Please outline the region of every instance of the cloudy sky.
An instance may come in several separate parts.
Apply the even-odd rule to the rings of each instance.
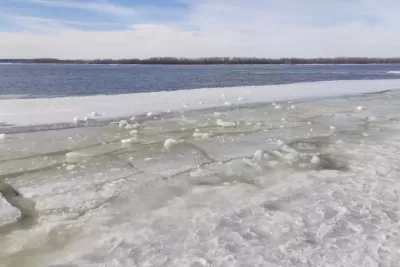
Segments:
[[[353,56],[385,57],[400,56],[400,0],[395,0],[0,0],[0,58],[26,58],[45,57],[78,59],[107,58],[144,58],[156,56],[195,57],[228,56],[263,57],[320,57]]]

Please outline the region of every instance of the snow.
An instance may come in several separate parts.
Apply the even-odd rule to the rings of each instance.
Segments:
[[[362,106],[357,106],[357,110],[359,111],[364,110],[366,109]]]
[[[210,137],[210,134],[208,133],[195,132],[192,136],[195,138],[206,139]]]
[[[178,142],[174,139],[169,139],[165,140],[164,144],[164,148],[169,149],[178,144]]]
[[[0,100],[1,107],[0,116],[4,122],[18,126],[54,124],[59,123],[69,123],[73,117],[82,118],[96,110],[99,114],[106,114],[97,119],[98,121],[122,117],[128,118],[144,114],[150,118],[156,113],[171,111],[177,112],[182,110],[182,99],[186,100],[189,109],[193,110],[206,108],[219,107],[222,103],[211,101],[223,95],[225,100],[232,105],[256,103],[327,97],[365,93],[369,93],[400,88],[400,80],[395,79],[391,80],[317,82],[280,85],[238,87],[222,88],[210,88],[151,93],[143,93],[119,95],[106,95],[82,97],[69,97],[46,99],[8,99]],[[248,91],[248,96],[240,102],[236,96]],[[150,107],[153,112],[147,112]],[[275,107],[281,106],[276,103]]]
[[[135,138],[127,138],[129,139],[125,139],[121,140],[121,143],[124,145],[128,145],[136,142],[138,140]]]
[[[226,128],[235,127],[236,125],[236,123],[235,122],[227,121],[223,121],[222,119],[218,119],[216,122],[216,125],[220,127]]]
[[[39,216],[38,222],[14,223],[19,213],[0,197],[0,228],[4,238],[0,238],[1,264],[7,266],[291,266],[398,266],[400,255],[398,238],[400,185],[398,166],[400,151],[400,139],[397,133],[400,128],[400,90],[376,94],[342,98],[296,101],[296,110],[288,109],[290,103],[276,103],[285,107],[277,110],[271,104],[221,108],[220,117],[215,117],[216,109],[188,112],[181,118],[179,113],[167,115],[163,120],[146,119],[146,113],[158,105],[143,105],[136,117],[141,124],[140,135],[131,139],[130,130],[118,129],[120,117],[113,113],[114,127],[108,123],[94,127],[79,127],[62,130],[7,134],[7,139],[0,143],[0,171],[24,196],[34,199]],[[228,90],[223,92],[225,99],[234,103],[238,95],[244,95],[246,91],[234,94]],[[65,109],[69,124],[74,116],[83,118],[86,113]],[[215,123],[218,118],[225,122],[238,122],[235,127],[221,128]],[[110,116],[111,107],[88,107],[88,112],[95,110]],[[181,98],[192,108],[191,96]],[[141,106],[131,99],[132,103],[124,108]],[[369,107],[361,112],[356,109],[357,105]],[[349,86],[343,89],[354,93],[357,89]],[[372,88],[366,82],[359,89]],[[207,138],[199,138],[203,134],[209,134]],[[391,88],[384,86],[377,91]],[[151,96],[156,103],[160,99]]]
[[[263,158],[264,154],[264,153],[263,151],[259,149],[260,150],[258,150],[254,153],[253,158],[257,160],[261,160]]]
[[[132,135],[137,135],[138,134],[138,130],[134,129],[129,132],[131,136]]]

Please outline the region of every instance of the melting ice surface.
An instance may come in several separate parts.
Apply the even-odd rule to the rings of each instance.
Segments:
[[[232,101],[233,97],[253,98],[225,92],[220,105],[227,101],[234,103],[229,106],[150,117],[129,118],[135,114],[127,114],[126,122],[105,123],[60,130],[27,132],[27,128],[4,126],[2,130],[7,132],[6,138],[0,140],[0,176],[35,201],[40,216],[37,221],[16,221],[20,214],[1,198],[0,203],[0,266],[260,266],[394,266],[400,262],[399,210],[400,182],[399,178],[400,128],[400,91],[385,89],[400,89],[400,81],[385,82],[365,92],[384,91],[379,93],[309,100],[277,101],[273,103],[238,106]],[[20,110],[12,116],[12,104],[2,105],[3,121],[17,125],[33,125],[36,117],[22,119]],[[338,83],[338,92],[363,91],[353,89],[368,86],[368,82]],[[15,100],[15,104],[33,109],[38,102]],[[321,89],[332,88],[331,83],[320,83]],[[233,127],[224,127],[218,120],[232,123]],[[47,110],[47,106],[37,105],[38,112]],[[31,100],[46,101],[55,107],[54,100]],[[67,113],[75,107],[65,105]],[[212,99],[200,99],[204,105]],[[106,112],[90,108],[90,112]]]

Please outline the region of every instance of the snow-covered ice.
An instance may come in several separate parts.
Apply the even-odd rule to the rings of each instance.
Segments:
[[[155,114],[170,111],[176,112],[182,109],[182,98],[186,101],[191,110],[213,108],[220,107],[221,103],[212,100],[223,95],[225,99],[237,99],[237,95],[247,91],[249,95],[239,103],[244,104],[303,99],[339,96],[378,92],[384,90],[398,89],[400,85],[400,79],[387,80],[359,81],[361,80],[317,82],[280,85],[237,87],[224,88],[186,90],[152,93],[143,93],[120,95],[106,95],[83,97],[67,97],[47,99],[7,99],[1,100],[0,118],[10,124],[19,126],[34,125],[41,125],[71,122],[72,117],[82,118],[95,111],[105,116],[97,117],[96,121],[101,121],[124,117],[128,118],[139,115],[151,117]],[[283,107],[280,103],[274,107]],[[152,112],[148,111],[151,106]]]
[[[197,97],[181,92],[174,94],[178,99],[169,106],[165,93],[139,94],[136,98],[117,96],[36,100],[0,100],[0,117],[13,126],[0,126],[0,133],[7,133],[7,138],[0,142],[0,177],[17,188],[25,196],[35,201],[39,217],[37,221],[16,222],[19,212],[0,197],[0,266],[91,266],[391,266],[397,266],[399,261],[400,181],[399,171],[400,139],[398,132],[400,128],[400,91],[386,89],[400,89],[399,81],[363,81],[308,84],[314,89],[300,85],[275,87],[294,94],[287,98],[298,98],[304,88],[306,99],[296,102],[296,109],[287,108],[290,104],[279,91],[273,97],[257,87],[203,90],[206,96],[192,92]],[[94,110],[107,115],[96,117],[95,124],[73,125],[71,119],[75,116],[82,118]],[[29,131],[29,123],[46,124],[70,123],[65,129]],[[133,116],[141,127],[138,133],[118,127],[120,120],[127,120]],[[233,100],[247,91],[252,92],[238,106],[224,106],[225,100]],[[186,111],[183,119],[175,106],[181,108],[183,99],[193,110]],[[220,118],[224,122],[234,122],[236,127],[220,127],[215,121]],[[26,118],[32,111],[36,114],[51,114],[50,118]],[[145,117],[149,109],[164,120]],[[225,99],[216,106],[213,100],[223,94]],[[197,110],[196,106],[201,100],[205,109]],[[271,104],[272,100],[283,107],[278,110]],[[333,97],[340,92],[353,96]],[[356,106],[368,107],[360,112]],[[167,109],[175,111],[164,116]],[[98,123],[105,118],[107,123]]]

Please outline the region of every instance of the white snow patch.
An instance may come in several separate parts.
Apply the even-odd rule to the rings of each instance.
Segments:
[[[194,134],[193,132],[193,136],[194,138],[205,139],[209,138],[210,134],[208,133],[195,132]]]
[[[223,119],[218,119],[216,122],[216,124],[217,126],[225,128],[234,127],[236,126],[236,123],[235,122],[225,121],[221,120]]]
[[[311,159],[310,162],[314,164],[318,164],[320,162],[320,158],[318,156],[314,155]]]
[[[359,111],[364,110],[366,109],[362,106],[357,106],[357,110]]]
[[[263,151],[259,149],[259,150],[256,151],[253,156],[253,159],[258,160],[259,160],[263,159],[264,155],[264,152]]]
[[[164,148],[169,149],[178,144],[178,142],[174,139],[169,139],[165,140],[164,144]]]
[[[132,135],[137,135],[138,134],[138,130],[134,129],[129,132],[131,136]]]
[[[281,140],[277,140],[276,142],[279,146],[283,146],[285,143]]]
[[[128,145],[133,143],[136,142],[137,139],[135,138],[127,138],[129,139],[125,139],[121,140],[121,143],[124,145]]]
[[[101,116],[101,114],[97,112],[92,112],[91,115],[93,117]]]
[[[0,134],[0,139],[6,139],[7,135],[3,133]]]
[[[129,123],[125,120],[121,120],[118,125],[119,125],[119,128],[125,128],[128,124]]]
[[[189,103],[193,103],[190,108],[194,110],[202,108],[215,108],[221,106],[221,102],[211,101],[222,95],[231,98],[241,94],[245,91],[249,92],[247,103],[254,103],[303,99],[352,95],[389,90],[400,89],[400,79],[391,79],[389,80],[363,80],[324,82],[318,82],[278,85],[219,88],[208,88],[151,93],[141,93],[118,95],[107,95],[79,97],[66,97],[47,99],[6,99],[0,100],[0,117],[8,123],[19,126],[51,124],[70,122],[73,117],[82,118],[96,110],[101,110],[104,115],[102,119],[111,119],[119,117],[127,117],[145,114],[149,106],[154,107],[153,112],[161,112],[168,110],[179,112],[182,108],[182,98]],[[132,102],[139,103],[132,107]],[[150,111],[147,116],[154,115]],[[80,123],[78,118],[75,123]],[[197,104],[203,101],[203,105]]]
[[[65,170],[70,171],[74,170],[76,167],[75,165],[67,165],[65,168]]]
[[[66,158],[69,159],[78,159],[85,158],[89,157],[89,155],[85,153],[77,152],[70,152],[66,153]]]
[[[222,114],[219,112],[214,112],[214,116],[218,117],[219,116]]]

